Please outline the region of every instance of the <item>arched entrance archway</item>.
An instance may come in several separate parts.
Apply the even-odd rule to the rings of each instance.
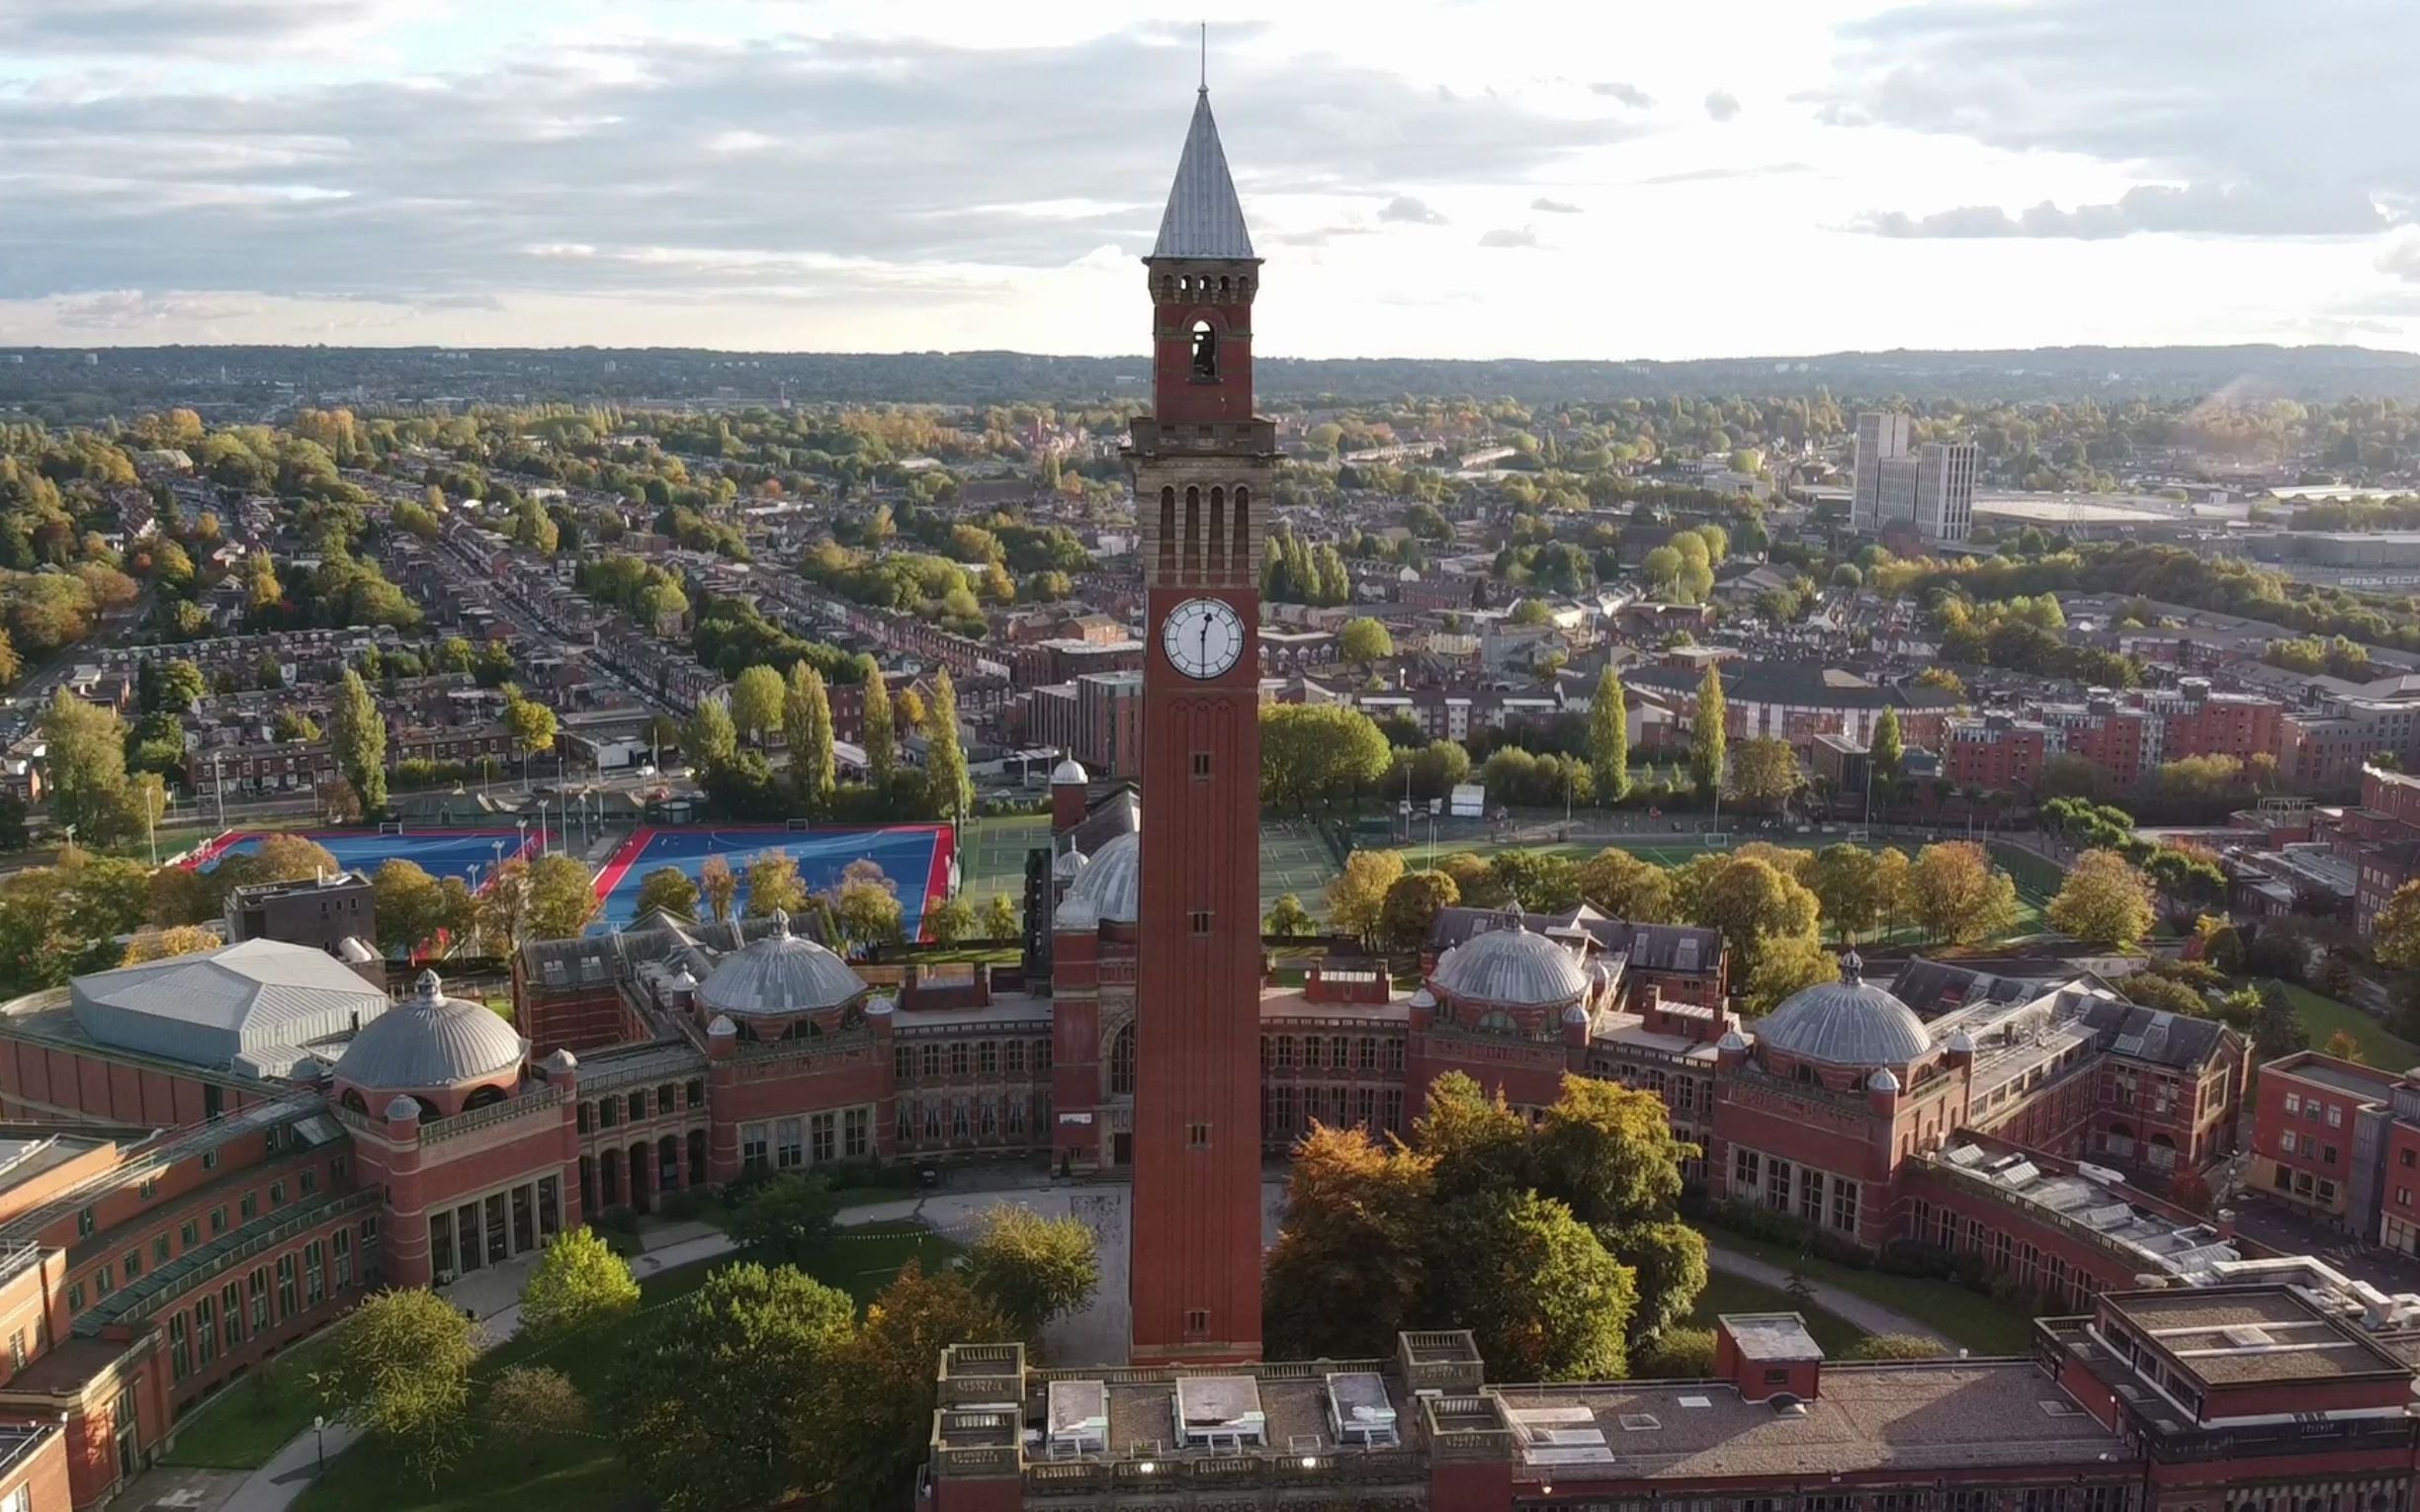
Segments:
[[[652,1188],[648,1168],[650,1161],[651,1145],[643,1140],[632,1144],[629,1152],[628,1171],[630,1192],[629,1205],[637,1214],[651,1212],[650,1199]]]
[[[656,1157],[658,1190],[668,1193],[682,1187],[680,1149],[677,1136],[666,1134],[658,1138]]]
[[[689,1160],[688,1185],[693,1187],[705,1185],[708,1180],[709,1139],[705,1131],[693,1130],[688,1136],[688,1154]]]

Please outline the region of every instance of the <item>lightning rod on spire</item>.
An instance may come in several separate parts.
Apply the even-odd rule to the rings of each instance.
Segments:
[[[1200,24],[1200,80],[1199,87],[1202,93],[1206,93],[1206,20]]]

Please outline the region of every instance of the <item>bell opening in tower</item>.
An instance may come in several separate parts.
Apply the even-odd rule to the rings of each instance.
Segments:
[[[1191,374],[1194,379],[1202,381],[1215,381],[1218,378],[1217,334],[1211,323],[1205,319],[1197,319],[1192,326]]]

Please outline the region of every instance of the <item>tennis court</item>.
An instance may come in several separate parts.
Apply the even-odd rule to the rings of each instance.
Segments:
[[[498,861],[536,850],[540,836],[534,826],[526,835],[517,827],[498,829],[422,829],[400,834],[358,831],[302,831],[299,836],[326,849],[341,867],[373,875],[389,859],[410,860],[434,877],[457,877],[475,884],[484,881]],[[196,849],[185,863],[190,869],[211,871],[227,855],[257,852],[269,832],[229,832]]]
[[[647,874],[667,866],[677,868],[695,882],[708,857],[723,856],[740,879],[735,906],[744,910],[747,894],[744,871],[747,861],[763,851],[780,850],[791,856],[808,890],[821,891],[836,885],[849,864],[862,859],[873,861],[896,886],[908,938],[916,936],[929,898],[949,892],[953,843],[950,829],[943,824],[863,827],[821,827],[796,831],[783,826],[640,828],[600,870],[597,886],[605,907],[592,931],[629,923],[637,914],[637,899]]]
[[[962,892],[973,906],[981,907],[993,894],[1003,893],[1022,901],[1027,854],[1033,849],[1050,845],[1050,817],[1039,814],[988,816],[973,820],[962,828]]]
[[[1264,914],[1280,896],[1292,892],[1315,918],[1326,918],[1326,890],[1340,870],[1329,847],[1308,825],[1292,821],[1265,822],[1260,829],[1261,907]]]

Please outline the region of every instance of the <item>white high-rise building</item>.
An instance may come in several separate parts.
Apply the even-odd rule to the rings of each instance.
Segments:
[[[1909,523],[1928,544],[1962,544],[1970,538],[1977,450],[1972,442],[1912,444],[1912,418],[1903,412],[1870,412],[1858,415],[1851,507],[1851,530],[1860,534],[1877,534],[1895,522]]]
[[[1907,456],[1910,434],[1910,417],[1900,412],[1869,412],[1858,415],[1854,468],[1851,522],[1853,530],[1869,535],[1878,531],[1883,516],[1880,511],[1882,465],[1885,461]]]

